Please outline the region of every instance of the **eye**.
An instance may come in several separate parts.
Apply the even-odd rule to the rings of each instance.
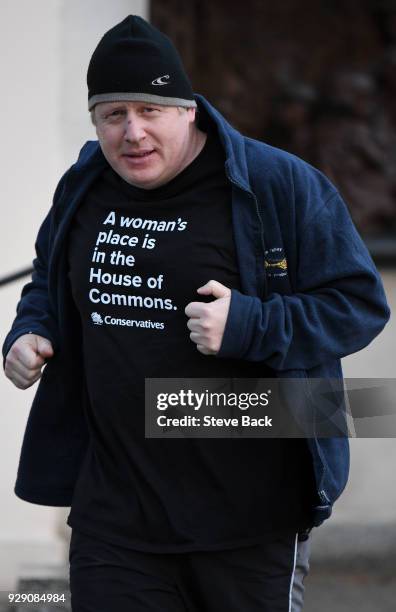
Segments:
[[[157,111],[161,110],[155,107],[144,107],[143,109],[143,113],[147,114],[151,114]]]
[[[125,111],[118,109],[116,109],[107,114],[109,115],[107,116],[114,117],[124,115]]]
[[[108,122],[113,122],[118,120],[124,116],[125,116],[125,110],[121,108],[114,108],[103,112],[102,119],[103,121]]]

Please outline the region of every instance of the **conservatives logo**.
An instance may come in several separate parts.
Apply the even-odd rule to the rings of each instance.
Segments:
[[[165,327],[165,323],[148,320],[139,320],[119,318],[108,315],[104,316],[104,319],[98,312],[91,312],[91,318],[92,322],[96,325],[103,325],[120,326],[135,327],[153,329],[163,330]]]
[[[103,320],[100,314],[96,312],[94,312],[91,314],[91,318],[94,324],[97,325],[101,325],[103,324]]]

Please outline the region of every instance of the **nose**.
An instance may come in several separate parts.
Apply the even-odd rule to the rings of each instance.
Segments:
[[[139,117],[127,115],[125,122],[125,135],[124,133],[125,140],[131,143],[137,143],[144,139],[145,135],[145,131],[144,127],[143,122]]]

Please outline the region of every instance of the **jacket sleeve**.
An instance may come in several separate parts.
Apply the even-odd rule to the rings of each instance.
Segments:
[[[383,328],[390,316],[381,280],[372,260],[351,219],[346,206],[337,191],[333,196],[316,210],[314,216],[308,219],[297,235],[298,260],[294,293],[290,295],[270,294],[265,301],[233,291],[223,341],[217,356],[263,361],[276,370],[301,369],[310,369],[331,359],[340,358],[360,350],[371,342]]]
[[[20,300],[17,306],[15,318],[10,331],[6,337],[2,348],[4,360],[14,341],[22,335],[29,333],[37,334],[50,340],[55,350],[58,344],[58,335],[56,317],[51,307],[48,292],[48,270],[50,247],[50,240],[52,230],[53,206],[41,226],[35,244],[36,256],[33,262],[33,271],[31,281],[23,287]],[[54,204],[62,193],[65,186],[66,175],[64,175],[59,183],[54,196]]]

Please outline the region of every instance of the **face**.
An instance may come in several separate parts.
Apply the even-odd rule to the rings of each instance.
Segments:
[[[185,168],[196,157],[199,139],[198,131],[194,124],[195,108],[186,109],[138,102],[110,102],[97,104],[94,110],[96,131],[103,154],[115,172],[130,184],[145,189],[152,189],[167,183]]]

